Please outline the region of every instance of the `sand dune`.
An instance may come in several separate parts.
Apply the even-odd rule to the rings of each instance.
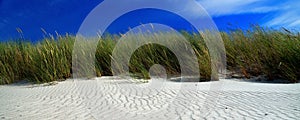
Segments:
[[[19,120],[45,119],[126,119],[130,120],[135,119],[224,119],[300,119],[300,84],[274,84],[262,83],[242,82],[230,79],[224,79],[214,82],[204,82],[198,83],[188,82],[184,83],[165,81],[158,79],[153,80],[149,83],[139,83],[128,81],[124,79],[112,77],[101,77],[94,80],[68,80],[52,86],[37,86],[21,84],[22,85],[8,85],[0,86],[0,119],[21,119]]]

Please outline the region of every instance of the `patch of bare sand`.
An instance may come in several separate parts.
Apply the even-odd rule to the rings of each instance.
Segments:
[[[17,85],[8,85],[0,86],[0,119],[18,119],[22,120],[43,119],[129,119],[137,119],[243,119],[296,119],[300,118],[300,84],[278,84],[262,83],[244,82],[228,79],[223,79],[219,81],[211,82],[203,82],[199,83],[189,82],[182,83],[178,82],[162,81],[156,78],[156,82],[144,83],[134,82],[119,78],[111,77],[101,77],[94,80],[68,80],[55,85],[47,86]]]

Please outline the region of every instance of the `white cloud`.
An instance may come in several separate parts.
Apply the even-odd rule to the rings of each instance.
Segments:
[[[289,1],[281,5],[283,9],[278,11],[278,12],[270,17],[274,18],[264,24],[270,26],[279,27],[283,27],[299,29],[300,27],[300,11],[299,7],[300,5],[300,1],[296,1],[290,0]]]
[[[267,13],[267,15],[262,21],[261,25],[271,27],[280,27],[293,28],[297,27],[300,28],[300,10],[299,8],[300,4],[300,0],[196,0],[209,14],[210,16],[215,17],[233,15],[243,14],[256,13]],[[200,16],[199,9],[194,10],[190,7],[189,3],[184,0],[168,0],[178,3],[171,7],[175,7],[178,5],[182,5],[186,6],[186,11],[185,9],[181,10],[185,14],[191,16]],[[122,0],[117,3],[124,6],[133,6],[131,5],[138,6],[132,3],[139,2],[142,0]],[[147,0],[152,2],[153,0]],[[159,0],[157,3],[160,4]],[[165,6],[170,6],[169,4]]]
[[[267,0],[198,0],[199,3],[207,10],[210,15],[215,17],[218,16],[229,15],[247,13],[264,13],[276,10],[278,9],[278,7],[272,6],[264,6],[260,4],[267,2],[265,1]]]
[[[212,17],[240,14],[253,13],[269,13],[265,20],[264,21],[266,22],[261,24],[265,26],[276,27],[299,28],[300,28],[300,11],[299,7],[300,5],[300,1],[296,0],[288,0],[284,1],[280,0],[198,0],[198,1],[206,10]],[[197,13],[192,13],[195,14]]]

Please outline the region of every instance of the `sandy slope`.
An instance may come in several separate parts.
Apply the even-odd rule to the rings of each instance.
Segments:
[[[0,119],[70,119],[150,119],[243,119],[300,119],[300,84],[271,84],[261,83],[241,82],[233,80],[222,80],[214,82],[191,83],[193,82],[184,83],[164,81],[157,79],[150,83],[143,84],[130,82],[123,79],[108,77],[102,77],[95,80],[68,80],[53,86],[42,86],[34,87],[31,85],[10,85],[0,86]]]

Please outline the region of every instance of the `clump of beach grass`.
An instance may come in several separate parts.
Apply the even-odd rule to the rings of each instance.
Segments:
[[[300,34],[289,31],[285,29],[279,30],[266,29],[257,26],[247,31],[238,30],[230,32],[220,32],[226,48],[227,65],[227,69],[232,72],[240,75],[245,78],[249,78],[257,76],[265,76],[268,80],[280,79],[284,79],[288,82],[293,83],[298,82],[300,75],[300,64],[298,63],[300,60]],[[72,54],[75,37],[68,35],[60,36],[54,39],[53,37],[46,38],[37,43],[23,42],[4,42],[0,43],[0,84],[7,84],[17,82],[21,80],[28,80],[35,83],[41,83],[67,79],[72,76]],[[138,78],[149,78],[149,68],[155,64],[160,64],[165,67],[168,75],[176,75],[180,74],[180,66],[176,57],[168,48],[157,44],[148,44],[141,47],[135,51],[130,60],[130,64],[129,68],[131,73]],[[96,66],[95,71],[98,76],[107,76],[112,75],[111,64],[113,50],[121,35],[107,35],[103,38],[99,38],[95,56],[95,62]],[[197,33],[182,32],[182,35],[190,42],[198,60],[201,79],[208,81],[211,79],[211,64],[209,52],[201,35]]]
[[[281,30],[282,31],[276,30],[266,29],[256,26],[252,30],[244,31],[240,30],[229,33],[221,33],[225,44],[227,57],[227,68],[231,71],[238,72],[244,76],[244,77],[249,78],[253,76],[257,76],[261,75],[265,76],[269,80],[280,79],[284,79],[290,82],[298,82],[300,77],[300,64],[297,63],[300,59],[300,38],[299,34],[291,32],[285,29]]]
[[[64,37],[60,37],[56,40],[47,38],[42,41],[38,43],[34,44],[27,42],[15,42],[1,43],[0,48],[1,55],[0,60],[0,84],[7,84],[15,82],[22,80],[28,80],[35,83],[41,83],[48,82],[65,79],[71,77],[71,60],[72,46],[75,38],[68,36]]]

